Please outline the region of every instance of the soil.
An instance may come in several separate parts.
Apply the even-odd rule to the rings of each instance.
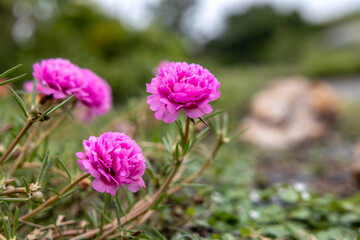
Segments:
[[[354,161],[353,150],[355,143],[350,142],[334,134],[331,134],[325,138],[291,150],[279,152],[268,151],[261,151],[257,157],[256,170],[256,187],[268,187],[278,183],[286,183],[295,184],[300,183],[305,184],[306,188],[312,191],[323,193],[330,193],[342,196],[350,195],[358,190],[359,186],[352,172],[352,166]]]

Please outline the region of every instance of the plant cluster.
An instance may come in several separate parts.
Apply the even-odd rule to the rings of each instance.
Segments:
[[[50,134],[82,107],[86,109],[81,114],[87,119],[106,114],[110,109],[112,96],[110,87],[103,79],[90,70],[81,68],[64,59],[48,59],[34,64],[33,81],[24,84],[25,92],[17,92],[9,87],[25,118],[23,128],[15,135],[12,130],[3,131],[9,136],[3,140],[4,149],[0,158],[0,174],[1,230],[0,239],[55,239],[59,238],[82,239],[119,239],[166,239],[155,227],[145,230],[140,228],[152,215],[156,210],[175,207],[164,204],[169,196],[185,188],[193,187],[193,183],[212,162],[221,147],[236,137],[232,127],[228,126],[227,116],[223,114],[223,118],[217,116],[220,112],[213,112],[209,103],[220,96],[218,80],[206,69],[196,64],[178,63],[170,62],[159,67],[158,73],[147,86],[149,108],[156,112],[154,117],[167,123],[175,122],[177,133],[164,135],[161,142],[147,142],[140,139],[134,140],[123,132],[105,132],[98,137],[92,136],[82,142],[84,149],[76,153],[79,169],[69,169],[71,159],[62,159],[61,154],[54,154],[48,151],[47,146]],[[75,216],[61,210],[63,206],[74,206],[80,209],[85,201],[90,208],[84,208]],[[213,145],[202,143],[211,127],[217,138]],[[20,76],[1,82],[0,86],[9,84],[25,76]],[[20,65],[1,74],[0,80],[18,69]],[[193,169],[192,162],[201,159],[199,169]],[[90,184],[95,191],[102,193],[102,198],[93,198],[99,194],[91,190]],[[183,109],[185,120],[179,115]],[[146,152],[142,151],[144,147],[149,148]],[[183,236],[191,235],[182,231]]]

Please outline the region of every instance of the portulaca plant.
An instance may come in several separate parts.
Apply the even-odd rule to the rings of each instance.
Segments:
[[[165,237],[154,227],[150,233],[145,231],[139,233],[136,229],[144,225],[154,212],[163,205],[171,195],[194,182],[212,162],[221,147],[235,136],[229,136],[232,131],[228,126],[226,115],[221,119],[209,104],[220,97],[220,83],[210,71],[197,64],[188,64],[184,62],[168,62],[161,64],[155,77],[146,85],[148,94],[147,101],[151,110],[155,112],[155,118],[177,126],[178,137],[163,136],[163,142],[147,142],[139,138],[133,139],[124,133],[107,131],[98,136],[89,136],[88,140],[76,139],[83,142],[83,148],[74,153],[74,158],[61,160],[61,156],[48,152],[42,156],[42,162],[37,162],[33,153],[44,143],[44,139],[51,139],[50,134],[61,125],[71,112],[80,107],[87,109],[80,120],[88,120],[108,113],[112,107],[112,92],[108,83],[89,69],[83,69],[67,60],[58,58],[43,60],[33,66],[33,81],[24,83],[24,89],[31,97],[31,103],[27,105],[16,91],[9,87],[26,120],[24,126],[14,138],[9,132],[10,143],[2,143],[5,150],[0,153],[0,176],[1,230],[0,239],[134,239],[164,239]],[[61,205],[68,198],[77,199],[70,204],[79,205],[90,194],[100,195],[102,202],[95,210],[84,209],[83,214],[66,220]],[[153,168],[154,160],[147,158],[149,151],[165,153],[170,161],[160,159],[162,168]],[[201,143],[209,131],[208,123],[216,135],[216,143],[210,148]],[[202,165],[197,169],[186,169],[192,155],[201,155]],[[24,75],[0,82],[1,87],[21,79]],[[20,65],[1,74],[0,79],[4,78],[20,67]],[[77,160],[79,171],[69,168],[69,163]],[[49,221],[44,220],[42,216],[47,212],[51,212]],[[30,174],[22,176],[17,173],[25,169]],[[58,184],[52,189],[43,186],[53,185],[55,179]],[[39,131],[41,127],[47,127],[40,135]],[[150,148],[145,155],[143,147]]]

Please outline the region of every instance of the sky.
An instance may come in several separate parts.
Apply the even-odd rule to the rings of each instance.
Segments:
[[[245,11],[252,6],[262,4],[270,4],[276,8],[279,12],[288,12],[296,9],[306,21],[317,23],[325,22],[356,11],[360,11],[360,0],[198,0],[193,11],[188,13],[187,21],[184,23],[184,27],[189,34],[195,38],[194,40],[202,41],[214,38],[222,31],[225,23],[226,16],[232,13]],[[131,27],[138,29],[142,29],[147,27],[153,18],[149,10],[150,6],[155,5],[161,0],[93,0],[105,11],[110,14],[117,17]]]

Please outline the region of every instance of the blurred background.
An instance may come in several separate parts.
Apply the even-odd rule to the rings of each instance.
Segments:
[[[67,58],[82,67],[91,68],[110,82],[113,86],[116,103],[123,103],[130,97],[143,94],[144,85],[152,76],[152,70],[161,60],[198,62],[210,67],[223,82],[224,77],[218,74],[233,74],[232,82],[242,86],[246,74],[256,75],[263,71],[271,75],[286,74],[304,74],[311,78],[322,78],[352,76],[360,72],[360,32],[359,1],[353,0],[335,1],[322,1],[236,0],[216,1],[194,0],[152,0],[118,1],[114,0],[72,1],[37,0],[19,1],[2,0],[0,4],[1,20],[0,65],[4,70],[20,62],[26,66],[26,71],[30,73],[32,64],[44,58],[59,57]],[[253,89],[254,81],[245,84],[248,94]],[[230,70],[223,73],[224,67]]]
[[[280,183],[286,183],[296,188],[343,197],[357,193],[360,179],[360,124],[360,1],[356,0],[286,0],[123,0],[63,1],[49,0],[1,0],[0,5],[0,72],[20,63],[24,64],[25,72],[31,75],[33,63],[42,59],[60,57],[68,59],[83,68],[90,68],[109,82],[113,89],[115,109],[111,115],[94,123],[92,133],[98,133],[119,112],[146,111],[137,105],[145,96],[145,83],[150,82],[160,61],[183,61],[199,63],[210,70],[220,80],[222,96],[214,103],[215,108],[227,110],[230,120],[239,123],[238,129],[247,129],[246,133],[226,151],[222,152],[221,162],[215,162],[211,177],[217,182],[216,191],[226,198],[233,190],[248,186],[255,189],[265,189]],[[208,222],[223,227],[233,225],[215,214],[211,216]],[[81,134],[76,136],[87,138],[88,132],[80,127]],[[232,210],[225,208],[219,216],[225,212],[231,216]],[[360,224],[360,213],[355,220]],[[21,89],[20,82],[16,88]],[[58,138],[64,139],[59,133]]]

